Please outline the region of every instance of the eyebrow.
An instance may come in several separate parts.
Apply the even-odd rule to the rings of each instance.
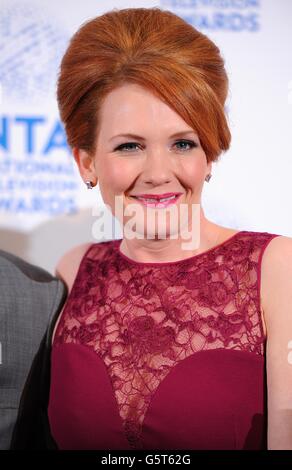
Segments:
[[[114,139],[114,138],[121,137],[133,138],[136,139],[144,140],[146,139],[142,137],[135,134],[134,134],[128,133],[130,134],[120,134],[116,135],[111,138],[110,137],[110,141]],[[184,130],[186,131],[181,131],[170,136],[170,138],[179,137],[188,134],[195,134],[195,131],[191,130]]]

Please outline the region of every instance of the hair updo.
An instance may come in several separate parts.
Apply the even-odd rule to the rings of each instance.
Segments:
[[[208,161],[216,161],[221,153],[229,148],[231,137],[224,110],[224,106],[228,90],[228,80],[220,50],[208,37],[170,11],[153,8],[138,8],[114,9],[83,24],[73,36],[63,57],[57,84],[57,98],[61,119],[64,123],[68,144],[72,148],[76,147],[94,154],[100,125],[99,112],[106,95],[123,84],[134,83],[146,88],[169,106],[191,127],[197,132]]]

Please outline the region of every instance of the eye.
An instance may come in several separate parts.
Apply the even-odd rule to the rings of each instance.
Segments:
[[[175,145],[183,143],[184,145],[188,145],[190,147],[188,148],[182,148],[178,150],[181,150],[186,151],[190,150],[195,147],[198,147],[198,145],[196,142],[188,140],[180,140],[176,142],[175,141]],[[139,146],[139,144],[135,142],[127,142],[129,143],[122,144],[115,148],[114,151],[122,151],[128,147],[132,145],[133,146]]]
[[[116,151],[121,150],[121,151],[125,148],[130,146],[132,145],[137,146],[140,144],[133,142],[127,142],[129,143],[122,144],[115,148],[114,151]]]
[[[186,151],[190,150],[195,147],[198,147],[198,144],[193,141],[185,140],[180,140],[175,143],[175,145],[182,143],[186,145],[188,145],[191,147],[189,148],[182,148],[182,150],[188,150]]]

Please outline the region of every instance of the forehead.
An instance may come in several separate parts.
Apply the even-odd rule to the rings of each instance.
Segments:
[[[158,97],[154,95],[151,91],[137,84],[124,84],[108,94],[105,98],[101,107],[100,114],[100,132],[108,137],[118,134],[125,133],[133,133],[140,134],[144,129],[145,135],[149,130],[150,134],[154,130],[165,133],[174,132],[181,129],[191,129],[179,115],[170,107]]]

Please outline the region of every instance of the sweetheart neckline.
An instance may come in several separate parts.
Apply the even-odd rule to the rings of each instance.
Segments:
[[[212,354],[217,353],[229,354],[236,353],[236,355],[248,355],[250,359],[263,363],[265,362],[265,357],[261,355],[249,351],[221,348],[215,348],[213,349],[203,350],[195,352],[176,363],[163,378],[155,389],[150,395],[149,400],[141,425],[141,431],[138,439],[143,442],[143,430],[145,426],[145,421],[147,425],[147,416],[150,414],[153,402],[167,379],[173,375],[174,371],[187,362],[193,359],[198,355],[206,355],[207,352]],[[125,432],[124,424],[126,421],[120,414],[120,405],[116,397],[116,394],[112,384],[112,379],[108,371],[108,367],[105,363],[99,352],[97,352],[87,345],[72,343],[53,344],[52,351],[57,352],[57,348],[64,347],[68,350],[68,347],[80,348],[92,355],[103,367],[106,376],[110,384],[112,392],[112,396],[117,414],[121,427],[121,433],[127,446],[132,450],[133,448],[130,444]]]

